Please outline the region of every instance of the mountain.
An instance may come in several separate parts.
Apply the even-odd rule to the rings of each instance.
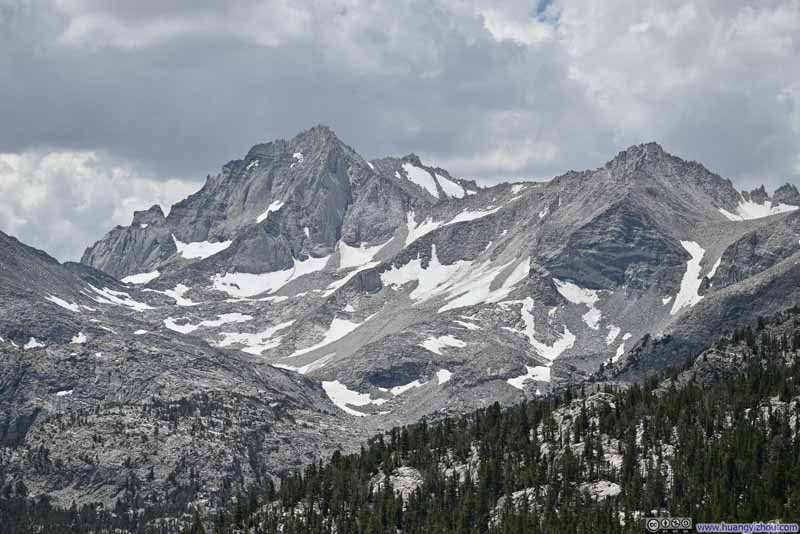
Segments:
[[[148,313],[149,318],[181,333],[198,336],[215,346],[236,349],[262,357],[262,361],[318,379],[343,411],[365,417],[361,424],[373,429],[414,421],[422,415],[463,411],[495,400],[509,402],[567,383],[583,380],[602,370],[604,377],[637,380],[708,344],[719,329],[738,326],[795,300],[793,257],[800,247],[793,239],[797,217],[793,185],[783,186],[772,199],[763,188],[745,193],[698,163],[672,156],[655,142],[627,148],[598,170],[566,173],[546,183],[524,182],[483,188],[423,162],[415,155],[366,161],[327,128],[320,125],[289,139],[254,146],[243,159],[230,162],[197,193],[174,205],[165,218],[158,207],[135,215],[131,227],[118,227],[84,253],[83,263],[156,291],[180,296],[176,303]],[[222,324],[218,318],[234,312],[254,317],[245,323]]]
[[[85,251],[80,264],[63,264],[0,233],[0,434],[3,450],[0,478],[9,495],[47,496],[57,505],[97,503],[123,511],[144,510],[142,522],[180,515],[189,506],[214,514],[241,494],[266,495],[291,473],[336,451],[355,451],[364,439],[395,427],[465,413],[495,402],[508,405],[588,382],[628,387],[701,353],[723,332],[750,325],[799,301],[798,190],[788,183],[770,196],[763,187],[746,193],[700,164],[672,156],[655,142],[629,147],[598,169],[566,173],[549,181],[479,186],[412,155],[366,160],[322,125],[291,138],[257,145],[207,179],[202,189],[166,210],[158,206],[134,213],[131,225],[115,228]]]

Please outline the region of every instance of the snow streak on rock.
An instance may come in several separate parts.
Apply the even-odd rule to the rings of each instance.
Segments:
[[[322,386],[327,395],[335,405],[344,411],[352,415],[362,417],[370,415],[349,407],[354,406],[360,407],[371,404],[380,405],[387,401],[384,399],[377,399],[373,400],[369,394],[364,394],[348,389],[346,386],[337,380],[335,381],[323,381]]]
[[[389,241],[372,247],[368,247],[363,243],[358,247],[352,247],[348,245],[343,241],[339,241],[338,248],[340,257],[339,262],[339,270],[349,269],[350,268],[361,267],[371,262],[374,256],[385,246],[389,243]]]
[[[73,312],[77,313],[81,310],[77,304],[68,302],[58,297],[50,295],[44,299],[51,302],[63,308]]]
[[[684,307],[691,307],[697,304],[703,297],[697,293],[702,282],[701,271],[701,261],[706,251],[697,243],[692,241],[681,241],[681,245],[687,250],[691,256],[687,263],[686,271],[682,279],[679,291],[675,298],[670,314],[675,315]]]
[[[439,197],[439,193],[434,179],[428,171],[420,168],[408,163],[404,163],[402,167],[408,179],[412,182],[426,190],[433,196],[438,199]]]
[[[157,278],[161,273],[157,270],[150,272],[131,275],[121,279],[122,282],[126,284],[145,284]]]
[[[524,335],[528,339],[529,343],[539,355],[548,360],[552,361],[559,357],[564,351],[573,347],[576,338],[565,325],[562,334],[558,336],[556,340],[551,346],[539,341],[535,337],[535,329],[533,312],[534,304],[533,298],[527,296],[524,300],[503,302],[504,305],[520,304],[520,315],[525,327],[524,330],[518,330],[513,328],[503,327],[507,330]]]
[[[439,355],[442,355],[442,350],[446,347],[450,347],[463,348],[467,346],[467,344],[451,335],[444,335],[446,336],[433,337],[429,337],[419,346],[421,346],[430,351]]]
[[[330,344],[344,337],[371,319],[374,315],[364,320],[362,323],[357,323],[336,317],[332,321],[328,329],[324,335],[323,340],[309,347],[295,351],[290,357],[298,356],[315,350],[322,347]]]
[[[284,203],[281,201],[273,201],[263,213],[259,215],[256,220],[258,224],[262,222],[262,221],[266,220],[271,212],[277,212],[283,207]]]
[[[554,278],[553,280],[559,293],[570,302],[576,304],[585,304],[590,309],[582,317],[583,321],[594,330],[598,330],[602,316],[601,311],[594,306],[599,299],[598,291],[581,288],[572,282],[562,281]]]
[[[218,335],[223,339],[217,345],[221,347],[227,347],[238,344],[244,345],[243,352],[256,355],[260,355],[266,350],[279,346],[282,340],[281,336],[275,337],[275,333],[288,328],[294,323],[293,319],[268,328],[262,332],[254,333],[223,332]]]
[[[545,382],[550,382],[551,378],[551,369],[547,366],[526,366],[526,374],[506,380],[508,384],[520,390],[524,389],[524,383],[530,380]]]
[[[179,255],[186,259],[204,259],[214,255],[228,248],[232,243],[232,241],[214,242],[205,241],[186,243],[180,241],[173,235],[173,239]]]

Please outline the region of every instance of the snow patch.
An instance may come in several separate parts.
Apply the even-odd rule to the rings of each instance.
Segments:
[[[349,414],[360,417],[368,416],[369,414],[364,413],[351,408],[349,406],[355,406],[359,407],[371,404],[379,405],[385,403],[386,399],[371,399],[370,394],[364,394],[351,390],[346,386],[337,380],[335,381],[322,381],[322,387],[332,402],[338,407]]]
[[[71,390],[62,390],[55,393],[55,395],[61,397],[65,396],[72,395],[74,391],[74,389],[69,389]]]
[[[77,304],[68,302],[58,297],[50,295],[44,299],[51,302],[63,308],[73,312],[77,313],[81,310]]]
[[[162,293],[172,298],[176,301],[176,305],[181,306],[194,306],[198,304],[189,299],[183,296],[191,289],[189,287],[183,284],[179,284],[170,290],[166,290]]]
[[[539,341],[535,337],[535,328],[533,312],[534,302],[532,297],[527,297],[523,300],[517,301],[509,301],[502,304],[507,305],[520,304],[520,315],[525,327],[524,330],[518,330],[513,328],[503,327],[510,331],[524,335],[528,339],[529,343],[539,355],[551,361],[559,357],[564,351],[573,347],[576,339],[575,335],[571,333],[565,324],[563,333],[557,337],[552,346]]]
[[[46,346],[44,344],[39,342],[35,337],[30,337],[29,340],[23,347],[24,350],[29,350],[37,348],[42,348]]]
[[[547,366],[526,366],[526,373],[517,377],[511,378],[507,380],[508,384],[518,389],[523,390],[524,388],[524,383],[530,380],[549,382],[551,381],[551,369]]]
[[[710,280],[713,279],[719,266],[720,266],[722,257],[720,257],[714,264],[708,274],[706,275]]]
[[[213,243],[208,241],[204,241],[187,243],[182,242],[176,238],[173,233],[172,237],[179,255],[186,259],[204,259],[219,253],[226,249],[232,244],[231,240]]]
[[[264,212],[257,217],[256,222],[260,223],[268,218],[269,214],[272,212],[277,212],[284,206],[284,202],[280,201],[273,201]]]
[[[499,288],[492,290],[491,287],[497,276],[504,272],[512,264],[493,265],[490,260],[474,267],[472,261],[461,260],[449,265],[442,265],[438,258],[434,244],[431,249],[431,258],[426,269],[422,267],[422,259],[419,257],[400,267],[394,267],[380,274],[384,285],[397,289],[408,283],[417,282],[417,286],[410,294],[410,298],[418,304],[434,298],[443,297],[448,303],[441,307],[438,312],[484,303],[496,303],[507,297],[514,289],[515,284],[526,275],[527,263],[523,262],[525,266],[518,265],[512,273]]]
[[[322,294],[322,298],[326,298],[336,292],[339,288],[343,286],[359,273],[374,267],[381,263],[376,261],[374,262],[370,262],[361,266],[350,272],[340,280],[337,280],[329,284],[326,289]]]
[[[460,185],[437,173],[436,178],[446,195],[452,197],[460,199],[464,197],[465,193],[464,188]]]
[[[218,344],[219,347],[227,347],[231,345],[238,344],[246,346],[241,351],[255,355],[260,355],[266,350],[279,346],[282,340],[282,336],[274,337],[276,333],[289,327],[294,323],[294,319],[286,322],[278,324],[258,333],[244,333],[224,332],[219,334],[222,339]]]
[[[798,206],[789,205],[778,203],[774,203],[770,200],[766,200],[762,205],[751,201],[746,201],[742,197],[735,213],[729,212],[723,208],[719,208],[719,212],[731,221],[740,221],[757,219],[777,214],[790,212],[798,209]]]
[[[310,257],[306,260],[300,261],[293,259],[294,266],[286,270],[260,274],[242,273],[235,273],[217,274],[212,277],[212,287],[229,295],[236,298],[245,298],[267,292],[274,293],[290,282],[308,274],[324,269],[330,256],[319,258]]]
[[[574,283],[563,281],[553,278],[557,291],[566,299],[570,302],[576,304],[585,304],[590,309],[582,317],[583,321],[593,330],[598,330],[602,316],[601,311],[594,306],[599,299],[598,291],[581,288]]]
[[[131,275],[121,279],[122,282],[126,284],[145,284],[159,277],[161,273],[157,270],[147,273],[142,273]]]
[[[436,373],[438,384],[439,386],[449,381],[452,377],[453,373],[448,370],[444,369],[439,369]]]
[[[143,335],[148,333],[148,331],[141,329],[134,331],[134,335]]]
[[[82,344],[86,343],[88,339],[84,333],[80,332],[77,333],[79,334],[77,334],[71,338],[70,343],[71,344]]]
[[[334,317],[328,329],[323,336],[323,340],[307,348],[297,350],[288,357],[295,357],[315,350],[322,347],[330,344],[346,336],[360,326],[364,324],[371,319],[374,315],[367,317],[362,323],[357,323],[336,317]]]
[[[433,196],[438,199],[439,197],[439,193],[434,179],[428,171],[420,168],[408,163],[404,163],[402,167],[408,179],[412,182],[426,190]]]
[[[390,389],[390,393],[394,396],[400,395],[411,389],[422,386],[426,384],[426,382],[422,382],[418,379],[407,384],[396,386]]]
[[[115,291],[108,288],[100,289],[90,284],[89,285],[90,289],[98,295],[91,298],[101,304],[117,305],[127,307],[137,311],[142,311],[152,309],[149,305],[137,301],[131,298],[128,293]]]
[[[612,358],[612,363],[616,362],[621,358],[625,351],[625,342],[623,341],[617,348],[615,354]]]
[[[338,270],[342,270],[356,267],[360,267],[370,262],[377,253],[391,241],[391,239],[381,244],[370,247],[368,247],[363,243],[358,247],[352,247],[346,244],[343,240],[339,240],[338,247],[340,258]]]
[[[294,152],[292,156],[295,161],[290,166],[290,168],[294,168],[296,164],[302,164],[304,161],[304,154],[301,152]]]
[[[454,320],[453,322],[467,329],[468,330],[479,330],[482,328],[481,327],[475,324],[469,322],[458,320]]]
[[[429,337],[420,345],[431,352],[442,355],[441,350],[446,347],[450,347],[463,348],[467,346],[467,344],[451,335],[444,335],[446,336],[434,337]]]
[[[416,240],[436,229],[443,225],[444,223],[440,221],[433,221],[431,217],[428,217],[419,224],[416,223],[414,210],[407,213],[407,234],[405,244],[407,246]]]
[[[479,219],[487,216],[500,210],[502,206],[491,209],[470,211],[465,209],[454,217],[454,218],[444,224],[445,226],[462,222],[470,221]]]
[[[218,319],[212,320],[204,320],[197,324],[191,324],[189,323],[181,325],[177,324],[173,318],[169,317],[163,321],[165,326],[169,329],[180,333],[187,334],[193,332],[202,327],[215,327],[231,323],[240,323],[249,321],[253,319],[252,315],[247,315],[236,312],[218,315]]]
[[[273,363],[271,366],[296,372],[304,375],[312,371],[322,368],[337,354],[335,352],[324,356],[306,365],[298,367],[288,365],[280,363]]]
[[[703,297],[697,293],[702,282],[701,271],[701,261],[706,251],[697,243],[692,241],[681,241],[681,245],[687,250],[691,256],[687,263],[686,271],[681,282],[681,286],[673,304],[670,314],[675,315],[685,307],[692,307],[698,303]]]

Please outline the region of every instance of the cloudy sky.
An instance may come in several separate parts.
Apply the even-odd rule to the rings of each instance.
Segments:
[[[490,183],[512,178],[548,178],[568,170],[597,167],[628,145],[656,139],[671,153],[700,161],[742,187],[800,182],[800,0],[526,0],[403,0],[399,1],[335,0],[0,0],[0,228],[62,259],[78,259],[84,247],[116,224],[129,224],[132,210],[158,203],[168,205],[196,189],[226,161],[243,156],[254,143],[289,137],[317,123],[330,125],[341,138],[369,158],[413,152],[464,177]]]

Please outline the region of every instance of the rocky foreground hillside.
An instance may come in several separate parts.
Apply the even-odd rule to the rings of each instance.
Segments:
[[[507,406],[592,380],[620,386],[639,382],[707,349],[719,335],[800,301],[800,194],[789,184],[770,195],[762,188],[745,193],[698,163],[675,158],[653,143],[630,147],[596,170],[568,173],[550,180],[481,187],[411,155],[367,161],[326,127],[315,127],[293,138],[256,145],[242,159],[229,162],[197,192],[166,210],[158,206],[133,214],[132,225],[116,228],[86,250],[80,264],[62,264],[0,232],[0,498],[44,498],[61,507],[87,505],[136,519],[136,527],[195,509],[215,515],[239,495],[267,495],[287,475],[336,451],[353,452],[368,437],[400,425],[465,413],[497,402]]]
[[[504,409],[497,404],[460,417],[453,417],[431,424],[423,422],[374,437],[354,455],[335,454],[330,461],[283,478],[280,485],[264,493],[238,494],[226,513],[205,517],[202,509],[156,524],[167,531],[232,533],[241,532],[322,534],[331,532],[404,533],[522,532],[527,533],[636,533],[644,531],[647,516],[689,517],[695,522],[751,522],[755,521],[796,522],[800,519],[800,366],[800,307],[759,322],[757,329],[739,328],[694,359],[642,384],[622,387],[597,380],[546,398],[532,400]],[[26,523],[38,512],[47,528],[67,533],[119,528],[144,532],[149,527],[127,517],[86,511],[81,515],[31,505],[12,508],[10,518],[11,532],[27,532]]]

